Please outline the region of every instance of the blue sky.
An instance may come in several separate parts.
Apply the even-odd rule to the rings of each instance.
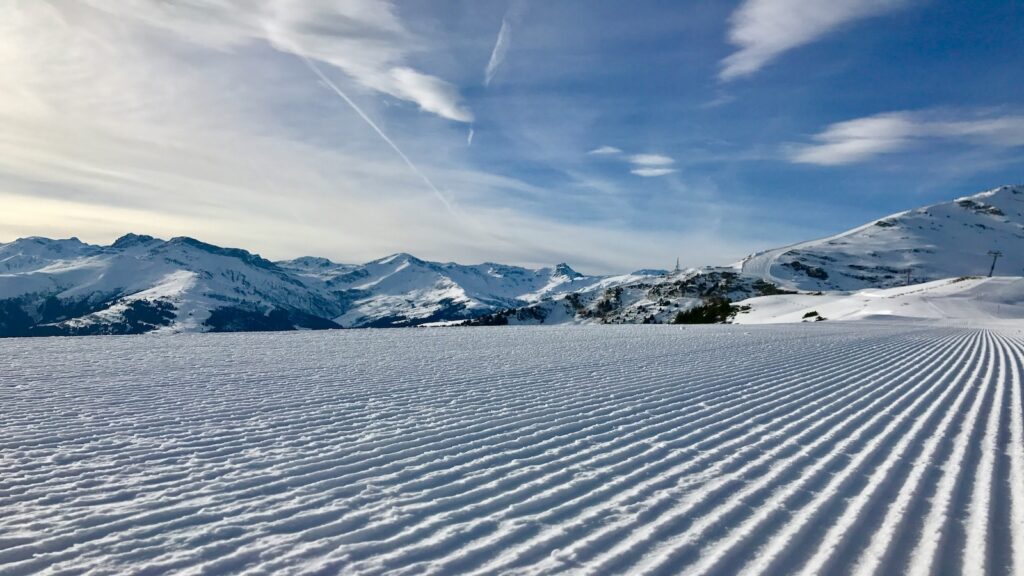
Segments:
[[[429,259],[542,265],[565,260],[586,271],[607,272],[649,267],[727,263],[759,249],[833,233],[885,214],[1024,180],[1024,5],[1017,1],[963,2],[932,0],[748,0],[737,2],[541,2],[526,0],[391,3],[378,0],[13,1],[0,28],[0,92],[0,242],[27,235],[70,236],[105,243],[128,231],[166,236],[189,235],[282,258],[313,254],[356,263],[403,250]]]

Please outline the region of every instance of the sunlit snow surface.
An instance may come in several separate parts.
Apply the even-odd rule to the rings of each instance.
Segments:
[[[0,573],[389,573],[798,573],[1024,573],[1024,426],[1022,422],[1022,327],[981,328],[917,323],[824,323],[780,326],[630,326],[449,329],[1,340],[0,352]]]

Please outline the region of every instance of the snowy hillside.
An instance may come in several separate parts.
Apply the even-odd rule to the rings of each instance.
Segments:
[[[999,251],[1003,254],[995,266],[998,275],[1020,275],[1024,268],[1024,186],[1005,186],[1000,188],[951,201],[896,214],[834,236],[755,254],[741,261],[742,273],[762,278],[786,288],[806,290],[855,290],[864,288],[898,286],[907,283],[908,273],[912,283],[971,275],[987,275],[992,261],[989,251]]]
[[[1020,327],[996,329],[870,322],[708,327],[636,326],[344,331],[287,334],[178,335],[166,338],[0,340],[0,422],[0,574],[364,574],[369,575],[546,574],[1024,574],[1024,346]]]
[[[585,324],[654,324],[671,323],[678,314],[706,305],[709,301],[722,302],[780,293],[778,287],[759,278],[739,275],[733,268],[708,268],[690,269],[655,276],[631,275],[609,277],[587,288],[563,295],[559,295],[522,307],[505,310],[469,321],[473,325],[523,325],[576,323]]]
[[[240,249],[221,248],[189,238],[158,239],[129,233],[109,246],[87,245],[75,239],[26,238],[0,245],[0,336],[201,331],[277,330],[414,325],[432,321],[473,317],[509,307],[518,306],[599,282],[602,278],[586,277],[564,265],[536,270],[493,264],[466,266],[426,262],[403,253],[362,265],[337,264],[325,259],[309,257],[275,263]]]
[[[791,294],[752,298],[734,304],[740,309],[731,322],[743,324],[782,323],[828,320],[852,320],[913,318],[988,324],[1006,322],[1020,326],[1024,318],[1024,277],[965,277],[964,278],[940,280],[911,286],[882,289],[867,289],[850,293],[831,292]]]
[[[743,312],[735,321],[802,321],[795,313],[769,312],[812,306],[825,300],[841,300],[840,308],[853,306],[848,312],[837,311],[828,317],[861,318],[876,308],[860,304],[875,297],[870,292],[850,296],[844,293],[869,288],[901,287],[909,282],[913,285],[945,279],[946,283],[966,275],[987,275],[992,261],[989,251],[1000,251],[996,275],[1019,275],[1024,269],[1024,186],[1001,188],[952,201],[893,215],[832,237],[754,254],[731,268],[710,267],[638,277],[629,276],[611,277],[587,289],[523,307],[497,313],[472,321],[476,324],[640,323],[671,323],[680,313],[755,297],[758,313]],[[933,300],[943,295],[936,293],[901,311],[907,316],[922,318],[942,317]],[[979,299],[980,306],[992,303],[989,292],[967,291],[955,297],[960,300]],[[1004,312],[1014,319],[1014,306],[998,306],[985,318]],[[954,318],[967,317],[964,307],[945,310]],[[784,293],[825,291],[825,298]],[[728,309],[714,316],[714,321],[730,320]]]
[[[189,238],[176,238],[166,241],[130,233],[109,246],[90,246],[75,240],[22,239],[0,246],[0,329],[1,335],[131,333],[159,330],[231,330],[249,327],[264,329],[304,327],[317,329],[334,325],[327,319],[341,311],[337,303],[325,292],[310,289],[308,285],[275,264],[242,250],[221,248]]]

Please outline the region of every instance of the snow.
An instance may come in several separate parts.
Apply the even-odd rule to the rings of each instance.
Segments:
[[[995,267],[999,275],[1018,275],[1024,267],[1024,254],[1019,249],[1024,238],[1024,186],[1004,186],[999,188],[947,202],[898,213],[833,236],[757,253],[746,258],[739,264],[744,274],[759,277],[785,288],[807,290],[853,290],[871,287],[889,287],[903,284],[908,270],[914,283],[967,275],[988,275],[992,260],[989,251],[998,250],[1004,254]],[[821,269],[827,277],[813,277],[800,269],[800,265]]]
[[[407,254],[397,254],[359,266],[359,274],[330,281],[329,286],[366,291],[365,297],[355,300],[352,307],[334,320],[343,326],[350,327],[367,325],[376,320],[397,316],[413,319],[426,319],[438,314],[454,303],[473,313],[490,312],[534,302],[589,288],[604,281],[603,277],[583,276],[564,264],[535,270],[492,263],[465,265],[424,261]]]
[[[648,270],[617,276],[587,276],[564,264],[534,270],[489,262],[473,265],[424,261],[403,252],[357,266],[309,256],[273,263],[242,250],[214,246],[188,238],[159,239],[129,233],[109,246],[91,246],[76,239],[54,240],[32,237],[0,245],[0,306],[13,321],[0,316],[0,335],[93,333],[155,330],[177,332],[215,329],[384,327],[442,323],[510,313],[509,323],[618,323],[669,322],[679,313],[712,297],[736,300],[783,289],[807,292],[826,291],[829,295],[814,304],[802,297],[775,300],[745,317],[793,320],[792,314],[809,306],[839,302],[829,318],[856,313],[940,317],[950,313],[928,312],[934,301],[922,298],[919,310],[901,300],[897,309],[856,304],[874,296],[864,291],[849,300],[850,292],[898,287],[908,282],[922,284],[969,275],[988,275],[992,251],[1001,251],[995,274],[1012,277],[1024,270],[1024,186],[1006,186],[943,203],[901,212],[833,236],[757,253],[730,267],[706,267],[672,271]],[[173,316],[158,316],[152,323],[127,321],[124,314],[158,305],[171,308]],[[976,308],[985,318],[1001,313],[998,308]],[[272,312],[279,313],[273,322],[258,321]],[[166,281],[190,274],[188,283]],[[148,304],[128,307],[145,297]]]
[[[828,322],[766,326],[577,326],[403,329],[259,334],[196,334],[0,340],[0,574],[95,572],[441,574],[660,573],[963,573],[1024,574],[1024,432],[1021,373],[1024,368],[1024,323],[988,323],[976,316],[970,324],[955,320]],[[1022,280],[992,279],[876,291],[877,301],[916,298],[910,307],[944,306],[964,295],[1013,305]],[[182,289],[191,280],[184,275],[165,278],[167,290]]]
[[[989,323],[1001,321],[1018,324],[1024,321],[1024,277],[997,277],[991,278],[973,277],[946,279],[922,284],[886,289],[871,289],[848,293],[833,292],[778,295],[752,298],[736,303],[741,308],[749,307],[734,318],[733,323],[750,324],[800,322],[806,319],[813,320],[818,316],[831,320],[859,320],[886,317],[910,319],[957,320],[962,322]],[[817,316],[806,317],[811,312],[817,312]]]
[[[339,264],[324,258],[305,257],[274,263],[239,249],[217,247],[189,238],[175,238],[168,241],[129,233],[109,246],[88,245],[74,239],[23,238],[0,246],[0,300],[19,299],[14,305],[31,312],[50,296],[67,302],[91,304],[89,313],[61,322],[60,326],[116,325],[131,302],[143,299],[173,304],[176,315],[171,325],[155,328],[162,332],[202,331],[213,310],[227,306],[263,312],[275,309],[301,312],[344,327],[423,323],[469,317],[536,302],[601,283],[604,277],[583,276],[565,264],[535,270],[492,263],[474,265],[428,262],[403,253],[359,265]],[[169,282],[168,278],[189,278],[189,282]]]
[[[0,273],[0,298],[55,296],[63,300],[79,300],[114,301],[110,307],[73,320],[74,324],[99,323],[116,320],[129,302],[147,299],[158,299],[173,303],[177,309],[177,322],[170,329],[176,331],[201,329],[211,310],[220,306],[243,303],[263,304],[272,303],[281,308],[307,309],[326,315],[334,310],[320,293],[314,291],[273,264],[247,252],[208,245],[189,238],[180,238],[164,241],[145,236],[127,235],[108,247],[94,246],[66,240],[23,239],[0,246],[0,261],[5,255],[24,263],[26,254],[33,257],[33,266],[28,269],[23,266],[8,273]]]

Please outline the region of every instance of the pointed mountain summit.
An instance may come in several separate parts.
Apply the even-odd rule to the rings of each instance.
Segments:
[[[572,279],[583,278],[583,274],[576,271],[567,264],[565,263],[560,263],[555,266],[553,271],[552,276],[560,276]]]

